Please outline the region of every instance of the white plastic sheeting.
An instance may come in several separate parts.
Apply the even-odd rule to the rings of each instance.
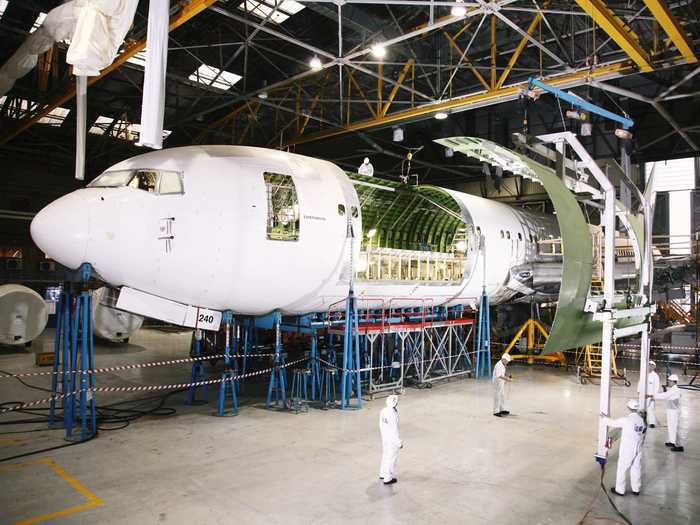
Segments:
[[[166,77],[169,30],[169,0],[151,0],[149,7],[146,60],[142,104],[140,139],[137,145],[158,149],[162,149]]]
[[[132,23],[139,0],[74,0],[72,3],[77,13],[77,21],[67,56],[67,62],[74,65],[74,75],[97,76],[101,70],[111,64],[117,54],[127,32]]]
[[[46,52],[58,41],[71,41],[66,61],[74,66],[75,75],[98,75],[99,71],[112,63],[127,32],[133,21],[138,0],[74,0],[65,3],[50,11],[40,28],[30,35],[6,63],[0,67],[0,96],[6,94],[13,86],[16,80],[30,72],[37,64],[38,56]]]
[[[0,95],[6,94],[13,86],[16,80],[27,74],[36,66],[39,56],[47,51],[58,41],[66,40],[72,37],[77,19],[75,13],[74,2],[69,2],[50,11],[43,23],[34,33],[30,34],[27,39],[0,69]]]
[[[76,105],[77,109],[76,116],[76,160],[75,179],[82,181],[84,180],[85,168],[86,144],[86,138],[87,98],[87,77],[83,76],[76,76]]]

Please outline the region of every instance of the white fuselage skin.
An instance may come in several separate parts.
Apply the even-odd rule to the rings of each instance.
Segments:
[[[41,210],[31,225],[32,238],[45,253],[71,269],[89,262],[104,281],[115,287],[125,286],[181,303],[247,315],[262,315],[276,310],[288,315],[324,311],[348,295],[351,249],[357,262],[360,250],[360,238],[348,239],[348,220],[358,238],[362,229],[362,216],[340,215],[337,206],[342,203],[347,211],[360,206],[353,183],[341,169],[330,162],[274,150],[231,146],[194,146],[152,152],[123,161],[108,170],[151,169],[177,171],[183,176],[184,194],[162,195],[128,187],[89,187],[72,192]],[[553,219],[528,220],[529,215],[503,204],[446,189],[482,233],[482,246],[474,248],[469,269],[460,283],[355,281],[354,294],[397,306],[453,304],[475,301],[481,293],[486,269],[486,289],[492,303],[504,302],[515,294],[506,287],[511,268],[533,259],[537,249],[531,240],[537,220],[542,235],[543,224],[556,228]],[[300,214],[299,239],[293,242],[267,239],[267,197],[263,172],[292,175],[298,197]],[[163,238],[162,224],[170,220],[169,240]]]

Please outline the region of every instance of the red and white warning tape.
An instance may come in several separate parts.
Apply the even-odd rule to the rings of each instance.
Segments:
[[[222,359],[226,357],[225,354],[211,355],[176,359],[172,360],[133,364],[122,365],[111,367],[98,368],[91,371],[87,371],[88,375],[143,368],[155,367],[196,362],[217,359]],[[42,376],[79,374],[83,372],[79,370],[69,370],[67,371],[56,371],[28,372],[6,375],[0,375],[0,379],[26,378]],[[275,353],[269,354],[249,354],[247,358],[273,357]],[[241,358],[244,357],[239,354],[229,354],[230,359]]]
[[[93,393],[113,393],[176,390],[192,387],[197,387],[218,384],[230,380],[237,380],[266,374],[271,372],[277,368],[286,368],[307,360],[307,358],[303,358],[291,362],[261,370],[244,374],[235,375],[230,378],[221,378],[185,383],[158,385],[123,386],[107,387],[97,387],[86,389],[82,389],[69,393],[56,394],[50,397],[21,404],[16,406],[0,409],[0,415],[10,412],[29,408],[49,403],[55,400],[61,400],[71,396],[77,396],[84,392]]]

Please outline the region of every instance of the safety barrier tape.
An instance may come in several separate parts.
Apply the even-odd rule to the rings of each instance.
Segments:
[[[103,373],[135,369],[172,365],[225,358],[225,354],[212,355],[184,358],[164,361],[159,361],[144,363],[137,363],[110,367],[98,368],[91,371],[87,370],[88,375]],[[28,372],[6,375],[0,375],[0,379],[26,378],[42,376],[80,374],[83,370],[69,370],[65,371],[56,371]],[[268,354],[249,354],[245,357],[250,358],[273,357],[274,353]],[[242,358],[245,356],[238,354],[229,354],[229,358],[233,359],[238,358]]]
[[[700,346],[681,346],[660,344],[654,344],[650,345],[650,349],[673,350],[695,350],[700,352]],[[637,344],[625,343],[618,343],[616,346],[620,348],[641,349],[641,345]],[[509,343],[491,342],[491,346],[508,346]],[[578,350],[563,350],[562,353],[576,353]]]
[[[262,375],[269,373],[278,368],[286,368],[307,360],[307,358],[303,358],[287,363],[278,365],[265,369],[244,374],[235,375],[229,378],[221,378],[185,383],[158,385],[123,386],[107,387],[96,387],[85,389],[80,389],[70,393],[57,394],[50,397],[21,404],[17,406],[0,409],[0,415],[10,412],[29,408],[49,403],[56,400],[62,400],[68,397],[76,396],[84,392],[91,393],[114,393],[133,392],[152,391],[173,390],[212,385],[221,383],[225,381],[232,381]]]

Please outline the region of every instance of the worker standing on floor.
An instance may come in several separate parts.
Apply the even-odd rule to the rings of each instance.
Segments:
[[[661,392],[654,395],[655,400],[661,399],[667,401],[667,412],[668,441],[664,444],[668,447],[674,452],[683,452],[684,448],[680,443],[678,431],[680,412],[680,406],[681,392],[677,385],[678,381],[678,377],[675,373],[667,378],[670,385],[665,392]]]
[[[616,483],[610,490],[614,495],[625,496],[627,472],[629,471],[631,488],[634,495],[639,495],[641,488],[641,455],[644,435],[646,427],[642,418],[638,412],[640,406],[638,400],[630,400],[627,405],[630,411],[627,416],[614,420],[604,416],[604,423],[609,427],[622,429],[619,448]]]
[[[653,361],[649,361],[649,371],[647,377],[646,406],[648,428],[655,428],[657,421],[655,410],[655,403],[654,396],[661,391],[660,379],[656,371],[656,363]],[[637,391],[639,395],[642,395],[643,387],[640,377]]]
[[[380,477],[385,485],[396,483],[395,470],[398,456],[398,452],[403,446],[399,433],[399,416],[396,407],[398,403],[398,395],[390,395],[386,400],[386,407],[381,410],[379,418],[379,425],[382,442],[382,455],[380,469]]]
[[[512,376],[506,374],[506,365],[513,359],[508,353],[504,353],[499,362],[495,365],[492,378],[492,382],[494,387],[494,416],[498,417],[502,417],[509,414],[509,411],[505,410],[505,382],[512,382]]]

